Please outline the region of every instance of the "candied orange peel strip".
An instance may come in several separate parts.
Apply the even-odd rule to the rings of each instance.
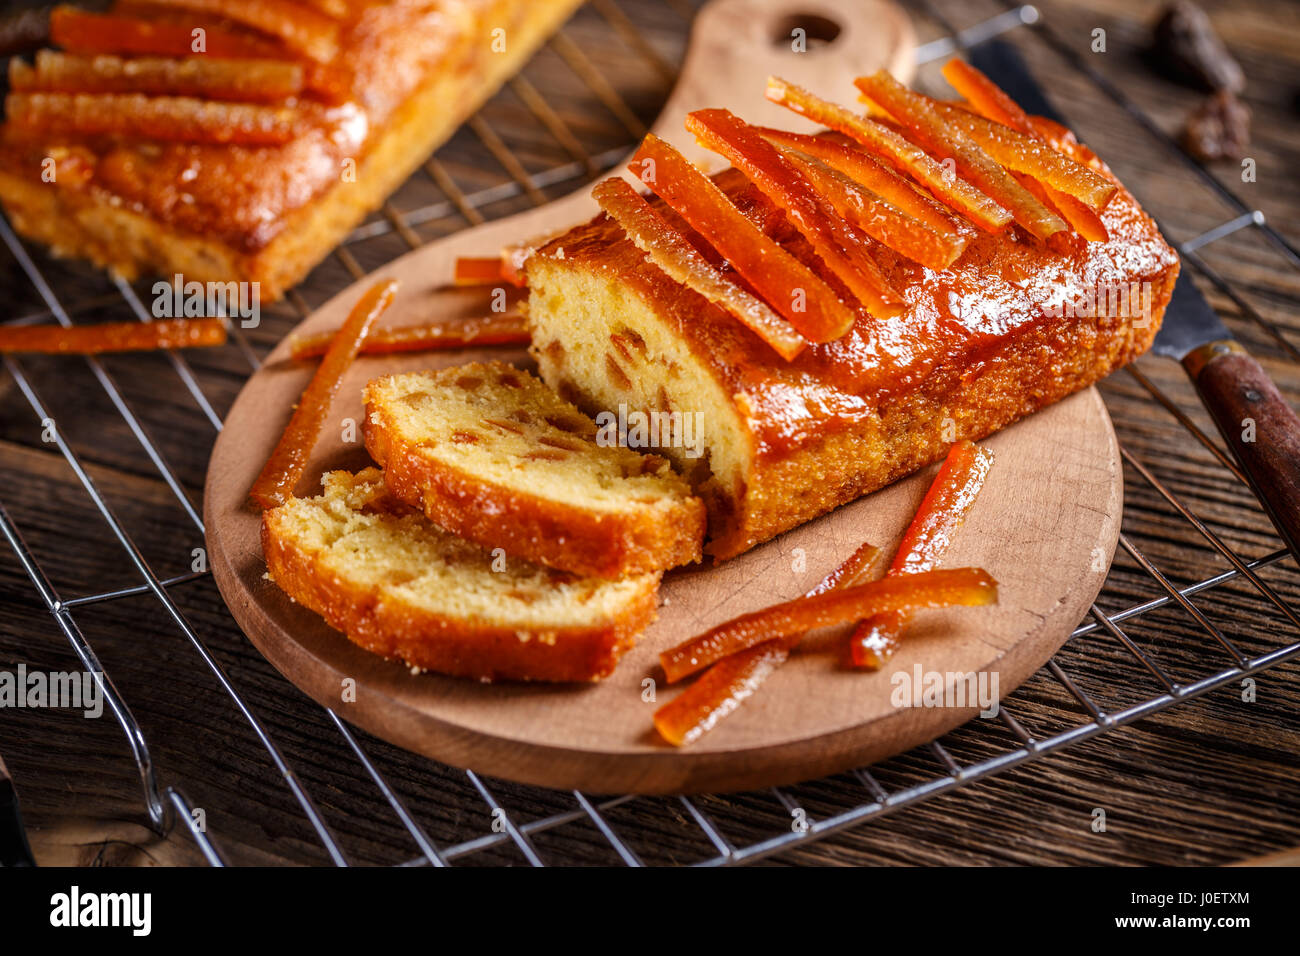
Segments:
[[[635,245],[647,254],[651,261],[671,278],[724,309],[757,335],[788,361],[799,355],[807,343],[794,327],[763,302],[729,279],[694,248],[688,238],[655,211],[646,200],[622,178],[609,178],[593,188],[593,194],[603,210],[621,226]]]
[[[1113,181],[1059,152],[1037,137],[1024,134],[948,103],[931,101],[932,105],[947,123],[969,136],[988,156],[1009,170],[1030,175],[1056,190],[1075,197],[1095,212],[1102,211],[1119,189]]]
[[[383,354],[406,352],[444,350],[474,346],[523,345],[531,342],[525,318],[515,312],[455,319],[445,319],[407,326],[374,328],[369,332],[358,354]],[[338,332],[326,332],[305,336],[291,337],[290,356],[297,360],[318,357],[325,354]]]
[[[787,147],[778,147],[784,155],[831,205],[838,214],[851,222],[863,232],[902,255],[934,270],[945,270],[958,256],[961,247],[955,249],[927,227],[905,215],[891,205],[840,174],[818,164],[815,160]]]
[[[985,482],[994,458],[992,452],[964,439],[952,446],[903,537],[886,578],[924,573],[933,570],[949,546],[956,531],[964,521]],[[850,655],[855,666],[876,670],[892,656],[911,617],[908,611],[894,611],[867,618],[856,627],[850,638]]]
[[[779,145],[797,150],[820,161],[883,199],[899,211],[927,227],[943,241],[954,258],[960,255],[975,232],[968,222],[953,216],[949,209],[874,158],[859,147],[846,145],[823,136],[794,133],[764,126],[760,131],[764,137]]]
[[[962,60],[953,58],[944,65],[941,72],[949,84],[983,116],[1027,135],[1037,136],[1028,116],[1016,101],[995,84],[981,71]]]
[[[846,623],[883,613],[941,607],[989,605],[997,602],[997,582],[985,571],[978,568],[958,568],[887,577],[879,581],[832,590],[810,597],[803,597],[735,618],[660,655],[660,661],[669,682],[675,682],[727,656],[768,640],[823,627]]]
[[[882,123],[859,117],[846,108],[822,99],[795,85],[776,77],[770,77],[765,91],[768,99],[822,125],[846,135],[915,180],[941,202],[986,231],[999,232],[1012,222],[1011,213],[970,183],[951,173],[924,150]]]
[[[665,141],[652,134],[646,136],[628,168],[721,254],[752,289],[809,341],[827,341],[851,327],[856,316],[824,281],[751,222],[708,177]]]
[[[654,727],[667,742],[680,747],[693,743],[741,705],[789,656],[789,650],[781,639],[766,641],[718,661],[674,699],[658,709],[653,716]]]
[[[42,326],[0,327],[0,352],[91,355],[105,353],[219,346],[227,341],[226,325],[218,318],[200,319],[162,319],[149,322],[126,322],[66,327]]]
[[[1041,203],[963,131],[948,124],[923,96],[907,89],[887,72],[882,70],[870,76],[857,78],[854,84],[913,134],[932,155],[949,158],[955,163],[958,173],[1010,212],[1018,223],[1037,238],[1045,242],[1070,228],[1062,219]]]
[[[251,500],[264,509],[278,506],[292,498],[333,400],[349,367],[364,343],[372,326],[392,302],[398,283],[394,280],[387,280],[376,284],[364,293],[329,346],[321,362],[302,395],[285,430],[250,492]]]
[[[664,738],[676,746],[688,745],[712,728],[754,693],[766,678],[788,658],[789,652],[804,635],[796,634],[766,641],[726,657],[714,664],[693,683],[654,714],[654,724]],[[865,542],[843,563],[826,576],[807,596],[871,580],[880,574],[881,550]]]
[[[506,261],[503,257],[458,257],[454,262],[453,284],[466,286],[489,285],[505,282],[511,285],[517,285],[518,274],[512,270],[508,269]]]
[[[866,251],[869,240],[837,214],[788,160],[754,128],[725,109],[705,109],[687,114],[686,127],[703,146],[723,156],[738,169],[781,211],[808,241],[816,254],[873,316],[887,319],[903,312],[903,301],[891,287],[879,267]],[[849,325],[824,330],[808,337],[815,342],[831,341],[847,333]]]
[[[204,26],[202,53],[197,53],[191,27],[184,24],[143,19],[131,16],[93,13],[67,6],[58,6],[50,13],[50,39],[67,53],[92,55],[115,54],[134,56],[161,56],[187,58],[198,55],[205,60],[233,59],[278,62],[296,59],[279,41],[211,26]],[[311,62],[304,64],[304,88],[329,103],[340,103],[348,94],[348,81],[340,71],[328,65]]]
[[[329,63],[338,52],[338,25],[329,17],[303,4],[285,0],[184,0],[150,0],[155,5],[213,15],[247,27],[277,39],[290,49],[320,63]]]
[[[251,102],[279,101],[300,93],[304,86],[304,69],[299,63],[259,59],[212,59],[199,56],[180,58],[143,56],[128,58],[112,55],[87,55],[41,50],[36,55],[34,65],[29,66],[19,59],[12,60],[10,66],[10,89],[15,92],[116,93],[165,94]]]
[[[1045,142],[1060,153],[1069,131],[1041,117],[1031,117],[1007,94],[978,69],[958,59],[952,59],[944,66],[943,72],[948,81],[983,118],[1008,127],[1028,137]],[[1100,209],[1088,208],[1077,196],[1058,191],[1050,185],[1042,184],[1048,200],[1079,234],[1089,241],[1105,241],[1110,237],[1098,214]]]
[[[189,97],[130,94],[34,93],[10,93],[6,99],[7,116],[15,128],[29,132],[50,132],[88,135],[120,134],[167,141],[194,143],[256,145],[282,145],[297,135],[301,120],[297,111],[290,108],[203,100]]]
[[[70,6],[59,5],[50,12],[50,40],[68,52],[82,54],[105,54],[154,55],[183,57],[195,54],[192,28],[183,24],[148,20],[126,15],[94,13]],[[275,43],[214,28],[205,28],[203,55],[216,58],[267,58],[285,55]]]

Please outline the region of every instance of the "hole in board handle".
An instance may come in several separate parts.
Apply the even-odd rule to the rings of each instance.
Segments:
[[[835,41],[842,31],[841,25],[834,20],[820,14],[808,13],[791,13],[783,16],[775,23],[772,32],[772,42],[774,46],[787,46],[798,51],[801,42],[805,51],[812,51],[829,45]]]

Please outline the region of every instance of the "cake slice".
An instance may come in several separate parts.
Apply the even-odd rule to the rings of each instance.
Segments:
[[[575,574],[614,578],[660,570],[701,559],[705,524],[705,508],[664,458],[623,447],[614,421],[602,429],[537,378],[502,362],[490,362],[379,378],[366,386],[365,442],[373,458],[384,466],[386,484],[395,497],[424,511],[435,523],[480,545]]]
[[[262,547],[271,578],[288,596],[314,611],[359,646],[385,657],[401,659],[416,668],[483,680],[589,681],[605,677],[655,617],[660,574],[645,573],[616,581],[577,576],[490,553],[441,529],[388,493],[380,470],[371,467],[358,473],[334,472],[324,475],[322,496],[294,500],[263,513]]]

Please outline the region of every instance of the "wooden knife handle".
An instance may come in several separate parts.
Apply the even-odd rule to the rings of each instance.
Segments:
[[[1255,493],[1294,556],[1300,561],[1300,420],[1260,364],[1233,340],[1210,343],[1191,352],[1182,360],[1204,404],[1247,477]]]

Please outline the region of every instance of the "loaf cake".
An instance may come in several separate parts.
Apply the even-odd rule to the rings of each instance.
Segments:
[[[491,553],[444,530],[388,493],[381,471],[372,467],[356,474],[334,472],[324,475],[322,496],[296,499],[263,513],[262,542],[269,575],[287,595],[317,613],[361,647],[385,657],[399,659],[416,668],[483,680],[591,681],[607,675],[656,614],[659,572],[631,576],[617,581],[571,575]]]
[[[396,498],[422,510],[438,525],[480,545],[575,574],[612,578],[657,571],[701,559],[705,525],[704,506],[664,458],[624,447],[615,428],[599,431],[596,424],[531,374],[502,363],[492,362],[381,377],[366,386],[365,444],[374,459],[383,466],[387,487]]]
[[[257,281],[263,301],[277,299],[333,248],[481,104],[579,4],[579,0],[450,0],[443,2],[356,0],[158,0],[149,4],[119,2],[107,16],[56,7],[51,20],[52,38],[64,51],[40,54],[34,67],[14,58],[0,142],[0,201],[19,232],[50,245],[57,255],[87,258],[129,279],[147,272],[190,281]]]
[[[873,121],[823,103],[816,116],[840,132],[801,136],[747,126],[720,109],[693,113],[687,127],[706,145],[747,169],[729,168],[689,186],[685,171],[670,172],[671,148],[650,138],[630,167],[654,191],[645,200],[663,232],[675,232],[711,264],[699,288],[711,289],[723,275],[748,294],[756,293],[771,274],[743,272],[716,247],[734,239],[738,221],[707,237],[673,207],[714,187],[762,234],[853,313],[847,335],[813,329],[789,359],[739,315],[667,273],[628,233],[638,216],[601,214],[540,246],[526,259],[529,325],[541,378],[588,413],[618,408],[703,414],[705,454],[693,459],[664,446],[709,508],[709,553],[727,558],[940,459],[953,441],[979,439],[1100,379],[1149,348],[1178,275],[1178,258],[1137,202],[1097,157],[1060,126],[1021,114],[1009,99],[981,120],[978,102],[939,104],[901,90],[886,75],[859,84],[880,98]],[[902,243],[909,256],[876,239],[904,207],[915,210],[915,235],[952,239],[947,247]],[[990,160],[974,137],[1012,164],[1028,157],[1053,173],[1041,182]],[[832,262],[851,253],[860,286],[882,290],[873,303],[855,295]],[[815,97],[774,79],[768,96],[801,112]],[[1059,191],[1062,171],[1081,183],[1090,207]],[[765,303],[793,320],[804,319],[777,295]],[[917,131],[936,129],[952,148],[947,153]],[[986,198],[984,189],[1014,199],[1006,209]],[[956,177],[942,165],[948,155],[958,155]]]

